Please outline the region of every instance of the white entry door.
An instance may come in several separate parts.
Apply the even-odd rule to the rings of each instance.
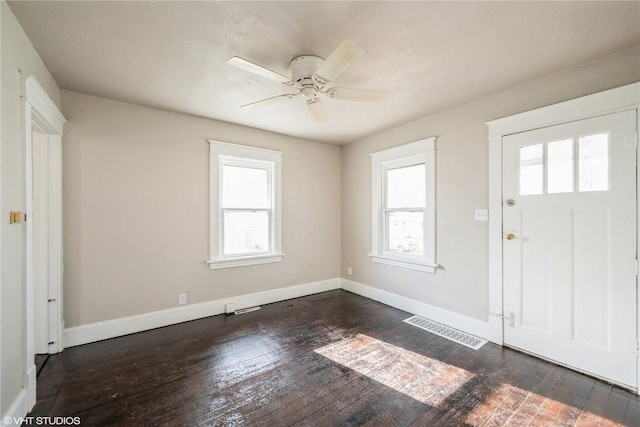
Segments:
[[[632,388],[637,388],[636,283],[636,135],[635,111],[628,111],[549,127],[503,137],[503,267],[504,341],[506,345],[524,350]]]
[[[26,245],[32,253],[29,257],[33,295],[33,350],[35,354],[57,353],[62,350],[62,288],[62,264],[61,191],[62,187],[61,162],[61,138],[33,131],[31,141],[32,145],[31,188],[30,195],[32,200],[27,223],[30,228],[30,238]]]

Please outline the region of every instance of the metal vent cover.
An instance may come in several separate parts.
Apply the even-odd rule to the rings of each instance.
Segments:
[[[458,330],[436,322],[419,316],[412,316],[412,317],[405,319],[404,322],[445,338],[473,349],[477,350],[487,343],[487,340],[475,336]]]

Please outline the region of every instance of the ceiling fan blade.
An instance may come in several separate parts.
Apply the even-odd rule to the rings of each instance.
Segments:
[[[364,48],[356,43],[347,39],[345,39],[329,56],[314,74],[314,78],[322,85],[334,80],[340,75],[356,60],[366,52]]]
[[[354,101],[365,102],[371,102],[385,100],[389,96],[389,92],[381,91],[359,89],[347,88],[332,88],[327,91],[327,96],[331,98]]]
[[[319,99],[315,98],[307,101],[307,106],[310,114],[314,120],[314,121],[319,122],[326,121],[328,117],[327,116],[325,111]]]
[[[272,97],[251,103],[247,104],[241,106],[241,108],[245,108],[249,109],[257,107],[260,107],[276,103],[285,98],[291,99],[298,94],[283,94],[285,95],[280,95]]]
[[[228,64],[244,70],[283,84],[290,82],[290,78],[271,70],[261,66],[239,57],[233,57],[226,60],[227,65]]]

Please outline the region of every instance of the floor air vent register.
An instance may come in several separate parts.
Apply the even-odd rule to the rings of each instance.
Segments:
[[[412,316],[412,317],[405,319],[404,322],[445,338],[470,348],[477,350],[487,343],[487,340],[475,336],[458,330],[419,316]]]

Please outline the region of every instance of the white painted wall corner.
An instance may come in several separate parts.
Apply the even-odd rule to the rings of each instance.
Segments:
[[[421,316],[484,339],[488,339],[489,335],[489,323],[444,309],[419,301],[399,295],[377,288],[342,278],[341,283],[342,289],[349,291],[385,304],[408,312],[412,314]]]

